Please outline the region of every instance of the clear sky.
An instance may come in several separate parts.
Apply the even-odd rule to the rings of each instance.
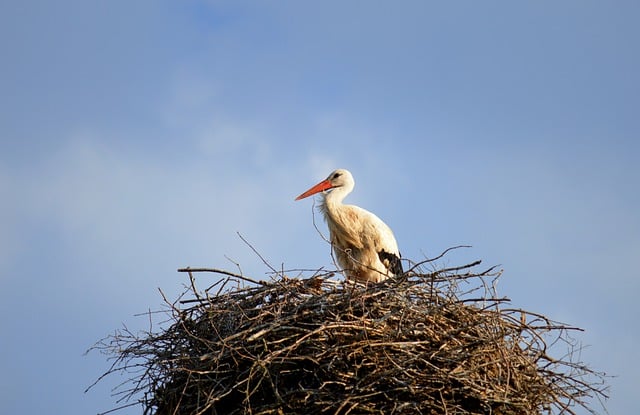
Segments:
[[[586,346],[579,357],[593,368],[613,374],[609,413],[626,415],[637,410],[637,387],[640,383],[638,306],[640,243],[640,3],[635,1],[459,1],[455,2],[297,1],[38,1],[0,3],[0,414],[85,414],[105,411],[116,405],[109,390],[125,378],[108,379],[86,394],[82,391],[109,367],[104,355],[83,351],[124,324],[135,330],[148,328],[146,318],[133,315],[162,307],[158,287],[171,298],[181,291],[186,279],[175,270],[184,266],[208,266],[236,270],[235,261],[253,278],[264,278],[267,268],[237,236],[238,231],[272,264],[289,268],[331,267],[329,248],[312,227],[312,201],[293,202],[294,197],[338,167],[349,168],[356,178],[356,190],[347,200],[373,211],[394,229],[403,256],[417,261],[460,243],[474,246],[449,258],[450,265],[474,258],[505,269],[498,289],[512,304],[585,329],[575,336]]]

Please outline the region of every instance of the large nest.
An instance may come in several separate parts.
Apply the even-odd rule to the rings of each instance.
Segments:
[[[542,315],[508,307],[507,299],[497,297],[493,288],[497,274],[492,270],[472,272],[477,263],[419,273],[416,268],[402,276],[366,286],[335,280],[332,273],[316,273],[308,278],[288,278],[282,273],[268,282],[246,283],[248,277],[214,269],[185,269],[191,278],[189,288],[177,302],[169,302],[167,329],[137,335],[122,329],[95,346],[116,359],[108,373],[133,371],[133,376],[120,387],[121,400],[142,405],[146,414],[512,414],[575,413],[580,407],[589,411],[594,398],[604,397],[603,377],[576,361],[576,344],[568,334],[577,329],[552,321]],[[196,289],[194,272],[211,270],[225,277],[205,290]],[[549,356],[558,349],[561,357]]]

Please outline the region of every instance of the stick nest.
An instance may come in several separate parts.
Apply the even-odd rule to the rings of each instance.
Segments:
[[[402,276],[366,286],[338,281],[329,273],[316,273],[308,278],[288,278],[281,273],[268,282],[246,285],[247,277],[215,269],[183,269],[191,276],[189,288],[177,301],[168,303],[166,329],[135,334],[123,329],[94,346],[114,358],[113,365],[104,376],[117,372],[133,373],[116,392],[128,406],[141,404],[145,414],[538,414],[573,414],[582,409],[592,412],[591,401],[605,397],[604,375],[594,372],[574,359],[578,348],[569,333],[579,329],[552,321],[542,315],[508,307],[507,299],[496,297],[494,287],[498,274],[490,270],[474,273],[476,263],[424,273],[413,270]],[[195,271],[213,271],[225,277],[204,291],[195,288]],[[559,348],[562,355],[557,358],[549,356]]]

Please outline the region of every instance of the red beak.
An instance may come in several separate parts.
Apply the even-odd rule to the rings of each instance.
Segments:
[[[312,187],[308,190],[297,197],[295,200],[300,200],[315,194],[332,188],[332,186],[329,180],[325,180],[321,182]]]

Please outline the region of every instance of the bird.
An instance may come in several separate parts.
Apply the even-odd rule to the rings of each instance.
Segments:
[[[327,178],[296,197],[296,201],[300,200],[321,192],[323,197],[320,209],[327,223],[330,235],[330,240],[337,262],[348,280],[364,283],[371,282],[380,282],[388,278],[403,274],[401,257],[395,237],[390,227],[374,214],[358,206],[343,204],[343,200],[354,188],[355,182],[351,173],[345,169],[336,169]]]

